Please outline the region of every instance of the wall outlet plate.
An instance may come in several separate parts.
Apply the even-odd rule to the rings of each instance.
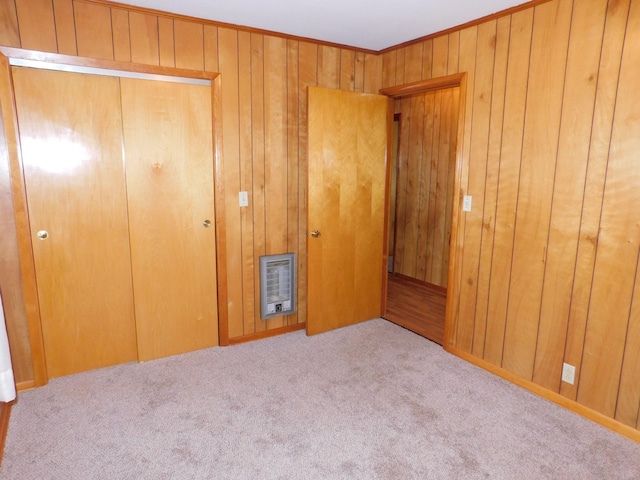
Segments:
[[[575,380],[575,366],[565,363],[563,363],[562,377],[562,381],[573,385]]]
[[[470,212],[472,207],[472,196],[468,195],[465,195],[463,198],[463,206],[462,210],[465,212]]]
[[[239,192],[239,206],[242,207],[247,207],[248,205],[248,192],[246,191],[243,191]]]

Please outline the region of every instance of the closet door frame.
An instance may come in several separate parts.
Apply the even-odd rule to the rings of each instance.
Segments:
[[[31,68],[45,68],[89,74],[86,69],[102,70],[106,74],[114,76],[148,76],[170,77],[210,81],[212,104],[213,171],[214,187],[218,324],[219,343],[223,346],[228,339],[227,293],[226,286],[227,273],[225,256],[226,246],[226,229],[225,225],[221,117],[222,113],[221,94],[221,79],[218,73],[104,60],[100,60],[6,47],[0,47],[0,112],[4,121],[7,153],[16,231],[3,234],[16,234],[18,245],[18,257],[14,261],[19,263],[22,284],[11,286],[22,291],[33,369],[33,381],[17,384],[18,390],[22,390],[45,385],[48,381],[34,261],[20,146],[16,107],[11,74],[11,66],[28,64]]]

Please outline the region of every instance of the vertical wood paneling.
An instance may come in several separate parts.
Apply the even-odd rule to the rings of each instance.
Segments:
[[[459,315],[468,323],[463,330],[459,328],[458,345],[467,351],[472,351],[475,330],[474,317],[477,298],[477,284],[480,265],[479,263],[485,189],[489,131],[492,93],[493,73],[496,39],[496,21],[480,24],[477,29],[475,82],[471,123],[471,142],[469,154],[469,167],[467,193],[472,196],[476,206],[469,212],[465,214],[465,241],[462,259],[462,282],[460,288],[460,305]]]
[[[364,92],[365,84],[365,58],[366,54],[362,52],[355,52],[355,67],[354,90],[357,92]]]
[[[484,359],[499,366],[502,362],[508,294],[508,287],[511,275],[511,262],[513,247],[513,239],[519,178],[526,97],[527,81],[529,74],[529,61],[533,20],[533,9],[513,14],[511,21],[511,31],[505,94],[504,116],[496,208],[494,237],[490,279]]]
[[[131,55],[131,62],[153,65],[160,65],[159,44],[158,17],[153,16],[136,12],[129,12]]]
[[[287,134],[287,61],[286,39],[266,36],[264,40],[264,63],[265,69],[264,84],[265,106],[265,209],[266,235],[266,254],[272,254],[287,253],[288,220],[287,203],[288,191]],[[276,317],[268,320],[268,327],[273,328],[283,326],[284,317]]]
[[[382,87],[382,55],[365,54],[364,59],[364,93],[373,93],[377,94]]]
[[[421,107],[415,110],[416,118],[407,117],[403,127],[410,130],[414,123],[416,124],[415,135],[417,139],[412,138],[411,146],[418,144],[419,150],[410,148],[405,163],[409,166],[416,162],[418,166],[417,172],[407,168],[403,175],[409,178],[414,174],[419,186],[418,202],[412,203],[409,197],[405,195],[406,199],[405,212],[417,211],[417,236],[415,277],[424,281],[431,280],[427,272],[428,248],[427,237],[433,226],[429,224],[428,216],[430,205],[431,173],[431,165],[433,154],[438,148],[437,138],[434,138],[435,118],[435,92],[428,92],[423,95],[418,95],[411,99],[410,107],[414,107],[414,101],[419,100],[415,104]],[[408,251],[405,260],[405,265],[410,265],[413,261]],[[399,242],[405,242],[407,237],[405,228],[405,235],[399,238]],[[410,276],[406,269],[401,273]]]
[[[0,44],[12,47],[20,47],[20,36],[18,28],[18,20],[16,10],[16,4],[14,0],[0,0]]]
[[[251,64],[252,98],[252,115],[253,165],[252,206],[254,214],[253,237],[253,245],[255,262],[254,277],[254,294],[259,297],[260,291],[259,256],[266,254],[265,190],[265,130],[264,107],[264,39],[263,35],[251,33],[251,42],[252,55]],[[256,307],[254,331],[264,331],[267,327],[266,323],[260,319],[260,311]]]
[[[451,222],[446,216],[446,208],[448,200],[453,194],[452,190],[447,188],[449,184],[448,180],[451,148],[455,149],[455,143],[451,145],[451,134],[452,126],[457,120],[457,115],[453,115],[457,105],[453,105],[453,88],[441,90],[441,107],[440,128],[438,142],[438,163],[436,187],[436,202],[435,206],[436,214],[433,228],[434,234],[433,263],[429,282],[446,288],[447,282],[447,272],[445,268],[445,260],[448,256],[449,251],[448,247],[449,243],[446,233],[447,226]]]
[[[347,49],[340,49],[340,90],[355,91],[355,52]]]
[[[74,9],[77,41],[78,55],[86,57],[111,60],[114,59],[112,26],[111,20],[111,8],[101,5],[91,4],[80,1],[74,1]]]
[[[220,70],[223,80],[222,84],[223,138],[225,189],[225,202],[227,241],[226,261],[228,266],[227,279],[228,297],[227,302],[228,312],[229,338],[243,336],[243,291],[241,237],[241,219],[238,201],[238,193],[240,189],[240,143],[239,120],[238,31],[226,28],[218,28],[219,52],[219,62]]]
[[[287,96],[287,115],[286,120],[287,130],[286,134],[287,142],[287,171],[288,175],[287,196],[287,210],[288,214],[287,225],[288,229],[287,238],[287,251],[298,253],[298,264],[300,259],[298,249],[300,233],[300,205],[298,201],[300,184],[299,167],[300,162],[299,153],[299,126],[298,122],[299,114],[299,92],[298,88],[299,66],[299,42],[292,40],[287,40],[286,48],[287,52],[287,82],[286,86]],[[286,325],[298,323],[298,315],[295,313],[286,317]]]
[[[578,395],[578,401],[608,416],[614,416],[620,384],[622,364],[630,321],[630,306],[636,275],[640,237],[640,226],[634,209],[628,206],[637,204],[640,171],[637,167],[637,149],[635,133],[640,127],[640,118],[633,102],[620,100],[632,98],[637,89],[637,78],[640,73],[640,3],[631,3],[621,66],[613,129],[611,139],[595,265],[593,287],[590,304]],[[636,365],[631,365],[625,373],[633,378]],[[624,400],[628,401],[627,392],[635,397],[634,389],[622,392]],[[636,358],[637,350],[629,354],[629,360]],[[630,347],[634,344],[637,338],[633,338]]]
[[[629,0],[615,4],[609,4],[604,34],[598,75],[596,97],[591,134],[584,198],[583,197],[580,231],[568,325],[564,362],[576,366],[576,383],[573,385],[562,382],[560,393],[573,400],[577,398],[577,387],[579,382],[588,310],[593,278],[593,273],[607,164],[622,52],[630,3]]]
[[[175,67],[175,54],[174,31],[174,23],[173,19],[162,17],[158,17],[159,50],[160,64],[162,66],[171,67]]]
[[[132,61],[131,54],[132,56],[131,50],[130,29],[133,30],[130,26],[129,19],[129,11],[118,9],[111,9],[111,16],[113,35],[113,45],[114,59],[118,61],[128,62]]]
[[[318,47],[318,72],[317,76],[318,82],[318,86],[336,89],[340,88],[340,49],[335,47],[320,45]]]
[[[463,140],[462,150],[464,157],[468,157],[471,145],[471,124],[473,109],[474,90],[475,86],[477,39],[477,27],[472,27],[460,31],[459,62],[460,70],[468,73],[466,95],[469,100],[465,102],[465,128],[462,136]],[[456,307],[454,314],[458,320],[455,331],[457,345],[459,339],[467,339],[465,344],[470,345],[472,336],[473,318],[461,316],[459,312],[461,307],[462,296],[450,303]],[[463,191],[468,183],[469,168],[468,162],[465,162],[460,173],[460,187]],[[466,217],[463,213],[458,220],[458,234],[464,239]],[[461,278],[463,262],[459,262],[455,275]],[[464,245],[464,240],[456,239],[458,243]],[[462,192],[456,192],[458,196]],[[434,77],[437,76],[434,71]]]
[[[490,286],[498,188],[498,178],[500,170],[500,152],[502,139],[505,93],[511,19],[507,16],[497,20],[495,54],[493,65],[493,81],[491,103],[490,122],[488,136],[486,177],[484,197],[483,214],[476,302],[472,353],[482,358],[484,354],[484,347],[486,338],[487,314]]]
[[[308,171],[307,154],[308,150],[307,143],[307,96],[308,86],[315,85],[317,77],[317,45],[304,42],[299,43],[299,76],[298,80],[299,92],[299,123],[300,127],[298,140],[299,146],[299,175],[300,179],[298,200],[300,212],[300,226],[298,268],[298,319],[307,321],[307,239],[306,235],[307,225],[307,185]],[[381,69],[368,70],[364,80],[371,84],[375,84],[373,72],[377,72],[378,83],[381,76]]]
[[[392,50],[381,55],[382,59],[382,88],[400,84],[401,82],[396,82],[396,64],[397,52],[396,50]]]
[[[175,57],[176,67],[181,68],[197,70],[204,70],[204,28],[202,24],[188,21],[174,20],[174,29]]]
[[[451,201],[453,197],[453,183],[450,178],[454,169],[458,112],[459,87],[442,89],[395,100],[395,111],[400,114],[399,149],[399,161],[397,187],[395,266],[396,273],[446,288],[451,220]]]
[[[419,238],[419,231],[420,195],[423,190],[428,196],[429,188],[421,189],[421,177],[420,173],[423,165],[422,158],[423,153],[422,140],[422,128],[424,120],[424,98],[418,95],[409,98],[408,109],[402,113],[403,123],[401,127],[406,133],[406,140],[402,139],[401,144],[407,144],[407,149],[402,153],[401,168],[406,169],[405,180],[406,184],[402,190],[405,204],[404,209],[404,221],[401,225],[403,232],[401,238],[404,244],[403,255],[403,267],[400,273],[410,277],[415,277],[417,265],[416,261]]]
[[[247,32],[238,32],[238,77],[240,150],[240,190],[250,193],[253,189],[253,164],[252,119],[252,61],[251,34]],[[255,332],[256,298],[254,290],[254,274],[255,268],[254,257],[253,232],[254,212],[252,207],[253,201],[253,196],[249,194],[249,206],[240,208],[241,228],[242,283],[243,291],[242,295],[243,309],[243,334],[249,334]]]
[[[73,0],[53,0],[57,41],[58,53],[70,55],[76,55],[77,53],[73,5]]]
[[[427,190],[428,199],[427,218],[427,224],[432,228],[426,228],[426,243],[425,270],[426,274],[430,276],[434,267],[435,226],[437,215],[437,192],[438,170],[439,152],[440,146],[441,110],[442,90],[437,90],[434,95],[433,126],[433,139],[430,154],[430,159],[426,166],[430,170],[429,174],[429,178]]]
[[[400,84],[406,83],[404,76],[405,70],[404,72],[405,62],[405,49],[403,48],[396,51],[396,62],[395,67],[396,71],[395,76],[395,83]]]
[[[210,25],[204,25],[204,54],[205,70],[211,72],[219,72],[218,55],[218,27]]]
[[[15,0],[15,5],[22,48],[42,51],[57,52],[57,43],[53,8],[53,4],[51,0]],[[7,13],[12,13],[11,9],[7,8]]]
[[[433,39],[423,41],[423,54],[421,72],[422,70],[422,79],[429,79],[433,78],[432,72],[433,68]]]
[[[447,75],[448,56],[449,56],[448,42],[449,38],[445,35],[433,39],[433,56],[431,74],[431,78],[435,78]]]
[[[535,8],[527,105],[520,176],[509,301],[508,306],[503,367],[527,379],[532,379],[535,353],[535,341],[538,329],[544,269],[545,265],[552,194],[556,161],[569,28],[573,3],[571,0],[561,0],[541,5]],[[555,46],[551,51],[548,47],[549,43]]]
[[[541,305],[540,321],[535,358],[534,382],[551,390],[559,391],[571,296],[580,225],[580,218],[576,213],[576,206],[581,204],[583,199],[597,81],[598,65],[603,34],[607,1],[602,1],[587,3],[575,2],[567,62],[562,113],[550,226]]]
[[[419,42],[405,47],[404,78],[404,83],[409,83],[421,80],[422,78],[422,61],[424,46],[424,42]]]
[[[447,70],[447,74],[454,74],[459,72],[459,54],[460,32],[456,31],[448,35],[448,49]]]

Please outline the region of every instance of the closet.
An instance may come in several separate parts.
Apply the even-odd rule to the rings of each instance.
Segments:
[[[72,72],[13,65],[12,70],[18,125],[47,371],[49,378],[136,360],[143,361],[218,345],[211,91],[210,82],[172,77],[126,78],[113,71]]]

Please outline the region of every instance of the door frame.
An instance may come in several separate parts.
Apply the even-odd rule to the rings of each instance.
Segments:
[[[407,96],[452,87],[460,87],[460,92],[458,110],[458,129],[457,133],[453,190],[453,197],[449,259],[443,347],[446,351],[454,346],[458,315],[459,303],[464,227],[465,218],[461,213],[460,207],[466,186],[462,186],[462,175],[465,168],[468,170],[463,154],[463,149],[467,86],[467,72],[461,73],[380,89],[380,94],[386,95],[395,100]],[[392,137],[393,122],[391,120],[388,138]],[[388,144],[388,152],[392,151],[392,139]],[[383,297],[386,311],[386,287]],[[387,216],[391,200],[387,200]]]
[[[12,61],[23,61],[38,62],[43,69],[50,65],[70,71],[80,71],[84,68],[113,71],[112,76],[118,76],[118,72],[131,75],[139,74],[196,79],[209,81],[211,85],[212,99],[214,191],[217,286],[218,329],[220,345],[228,345],[227,273],[225,253],[226,249],[226,231],[224,207],[224,184],[222,150],[222,122],[221,79],[218,73],[213,72],[156,66],[55,54],[0,46],[0,114],[3,120],[6,145],[6,159],[8,163],[8,171],[0,170],[0,175],[9,175],[11,194],[0,198],[0,202],[12,201],[15,218],[15,230],[6,233],[17,237],[17,252],[9,252],[18,255],[10,260],[20,271],[20,281],[8,282],[11,291],[4,294],[22,298],[24,310],[15,321],[17,325],[25,320],[33,370],[33,380],[18,382],[17,389],[22,390],[45,385],[48,380],[32,246],[18,127],[11,71]],[[18,355],[26,356],[26,352],[13,351]],[[0,161],[4,153],[0,144]],[[16,330],[23,328],[20,324],[15,326]],[[7,324],[13,320],[7,318]]]

